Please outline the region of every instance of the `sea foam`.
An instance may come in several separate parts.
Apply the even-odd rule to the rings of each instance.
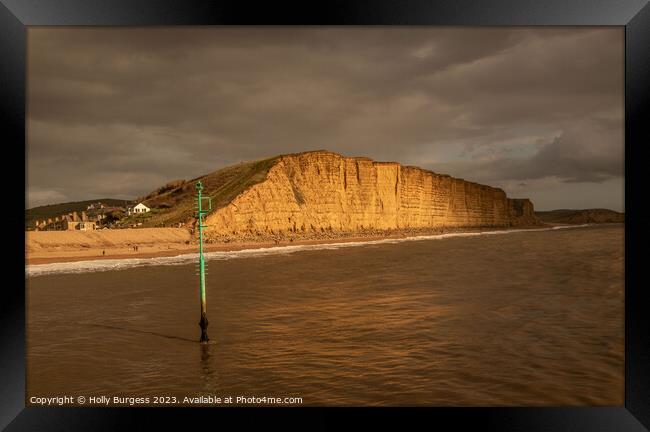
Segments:
[[[225,260],[273,255],[290,254],[303,251],[318,250],[334,250],[342,248],[359,247],[368,245],[400,243],[414,241],[435,240],[456,237],[471,237],[489,235],[503,235],[524,232],[534,232],[587,227],[593,224],[583,224],[581,225],[567,225],[533,229],[517,229],[471,232],[464,232],[414,236],[399,238],[390,238],[374,240],[325,243],[308,245],[297,245],[247,249],[235,251],[224,251],[208,252],[204,254],[206,260]],[[26,276],[31,277],[56,274],[96,272],[121,270],[144,266],[183,265],[194,263],[198,257],[198,253],[191,253],[168,257],[107,259],[31,265],[26,265]]]

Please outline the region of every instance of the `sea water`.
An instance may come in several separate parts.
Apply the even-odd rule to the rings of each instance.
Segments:
[[[69,395],[124,400],[164,398],[237,397],[247,400],[275,397],[301,398],[303,405],[622,405],[624,398],[624,225],[602,225],[553,229],[493,231],[322,245],[291,246],[208,254],[207,297],[210,344],[200,345],[198,281],[195,271],[196,254],[146,259],[107,260],[27,266],[27,398]]]

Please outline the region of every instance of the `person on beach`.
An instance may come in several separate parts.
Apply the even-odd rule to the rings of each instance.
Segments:
[[[102,253],[103,256],[105,256],[105,250],[103,250]]]

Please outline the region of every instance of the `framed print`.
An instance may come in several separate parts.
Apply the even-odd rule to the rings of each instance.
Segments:
[[[24,225],[9,217],[12,246],[6,255],[9,274],[2,298],[2,426],[10,430],[108,430],[229,420],[257,428],[261,422],[304,429],[349,426],[402,427],[411,423],[512,430],[645,430],[649,427],[648,328],[643,261],[648,228],[643,213],[643,165],[647,159],[650,8],[645,2],[473,2],[326,2],[309,6],[202,1],[59,2],[3,0],[0,8],[2,116],[9,156],[4,189],[25,206]]]

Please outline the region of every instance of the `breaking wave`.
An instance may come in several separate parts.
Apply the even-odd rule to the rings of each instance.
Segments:
[[[586,227],[593,224],[583,224],[581,225],[566,225],[535,229],[518,229],[472,232],[465,232],[415,236],[400,238],[390,238],[375,240],[326,243],[306,245],[282,246],[225,251],[208,252],[204,254],[206,260],[225,260],[273,255],[291,254],[302,251],[319,250],[331,250],[380,244],[392,244],[412,241],[435,240],[456,237],[471,237],[489,235],[503,235],[521,232],[533,232]],[[55,274],[81,273],[121,270],[138,267],[168,265],[186,265],[196,262],[198,253],[191,253],[168,257],[109,259],[30,265],[26,265],[26,276],[30,277]]]

